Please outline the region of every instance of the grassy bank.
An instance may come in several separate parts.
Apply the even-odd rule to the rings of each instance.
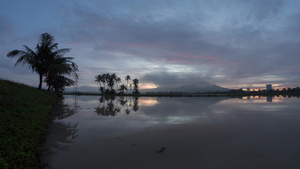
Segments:
[[[48,119],[51,107],[57,100],[57,95],[52,93],[23,85],[0,79],[0,169],[21,168],[38,168],[39,162],[38,163],[41,141]]]

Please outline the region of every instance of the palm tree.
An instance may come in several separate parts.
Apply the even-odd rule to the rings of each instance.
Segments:
[[[74,81],[71,79],[64,76],[58,75],[51,81],[51,86],[54,90],[56,92],[62,92],[64,91],[64,87],[66,86],[70,86],[74,85],[75,81]],[[46,81],[48,81],[48,77],[46,77]],[[48,91],[50,88],[49,86]]]
[[[116,75],[115,73],[111,74],[107,73],[105,76],[105,77],[107,84],[107,85],[110,89],[111,90],[107,89],[106,88],[105,93],[108,94],[115,94],[114,86],[115,84]]]
[[[138,88],[139,82],[140,81],[136,78],[132,80],[133,82],[133,86],[134,84],[133,89],[133,94],[137,95],[140,94],[139,89],[138,91],[139,86]]]
[[[41,89],[43,80],[43,76],[46,76],[46,81],[49,88],[52,84],[55,77],[58,77],[64,74],[70,74],[75,72],[75,77],[78,77],[76,73],[78,70],[78,66],[73,62],[70,61],[74,58],[67,57],[69,58],[64,58],[63,55],[71,50],[69,49],[63,49],[57,50],[58,43],[55,43],[54,37],[48,33],[44,33],[40,35],[38,43],[36,46],[35,51],[24,45],[25,51],[21,50],[14,50],[8,53],[6,57],[18,57],[15,66],[20,63],[28,65],[31,70],[39,74],[39,84],[38,89]],[[64,80],[61,84],[69,85],[71,81],[61,77],[57,79]]]
[[[98,74],[100,75],[96,75],[95,78],[95,82],[99,83],[100,87],[99,89],[103,95],[103,91],[104,89],[101,85],[103,77],[102,74]]]
[[[46,76],[45,82],[46,82],[48,86],[48,90],[52,87],[54,88],[56,92],[61,92],[65,86],[70,86],[74,84],[76,82],[64,76],[64,75],[68,75],[69,76],[74,75],[76,80],[77,78],[78,80],[78,76],[76,72],[77,70],[78,72],[78,65],[71,61],[74,59],[71,57],[63,57],[62,55],[58,55],[54,54],[53,55],[51,59],[54,59],[50,63],[48,68],[48,72]]]
[[[128,74],[125,78],[125,79],[127,82],[127,88],[128,86],[128,81],[131,80],[130,74],[129,76]],[[127,95],[127,90],[126,93]]]
[[[118,89],[120,94],[124,94],[125,89],[127,92],[127,86],[123,84],[119,86],[121,87]]]
[[[10,51],[7,55],[7,57],[12,57],[10,58],[17,57],[18,57],[18,59],[15,64],[15,66],[21,63],[24,65],[27,64],[30,69],[32,69],[32,71],[37,73],[39,76],[39,82],[38,89],[41,89],[42,85],[42,81],[43,77],[47,72],[47,68],[45,60],[46,60],[46,57],[43,55],[39,45],[36,46],[35,51],[31,49],[25,45],[23,45],[25,49],[25,51],[21,50],[16,50]]]
[[[116,87],[118,91],[118,84],[121,83],[122,83],[121,78],[116,76],[115,82],[116,80]]]

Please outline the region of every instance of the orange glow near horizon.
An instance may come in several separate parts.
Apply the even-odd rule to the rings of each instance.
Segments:
[[[158,101],[156,99],[152,98],[151,99],[147,98],[148,99],[140,99],[139,101],[139,105],[144,106],[152,106],[158,103]]]
[[[235,85],[233,88],[233,85],[223,85],[222,87],[228,88],[231,89],[243,89],[245,91],[248,89],[246,88],[250,88],[250,91],[252,91],[265,90],[266,88],[266,84],[269,84],[269,83],[266,83],[264,84],[243,84]],[[272,88],[275,90],[280,89],[278,90],[282,90],[284,88],[289,88],[287,87],[281,87],[285,85],[283,84],[277,83],[270,83],[271,84],[272,84]],[[291,86],[291,88],[295,88],[293,87]]]
[[[158,87],[158,86],[152,83],[141,83],[139,88],[142,89],[154,89]]]

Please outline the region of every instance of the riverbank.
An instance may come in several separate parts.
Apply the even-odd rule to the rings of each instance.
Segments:
[[[47,124],[52,105],[56,102],[58,96],[56,94],[24,85],[0,79],[0,169],[21,168],[39,168],[39,157],[43,135]]]

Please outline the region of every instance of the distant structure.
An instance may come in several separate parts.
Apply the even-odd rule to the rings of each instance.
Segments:
[[[272,90],[272,84],[266,84],[266,90]]]
[[[250,92],[250,88],[247,88],[247,92]]]

